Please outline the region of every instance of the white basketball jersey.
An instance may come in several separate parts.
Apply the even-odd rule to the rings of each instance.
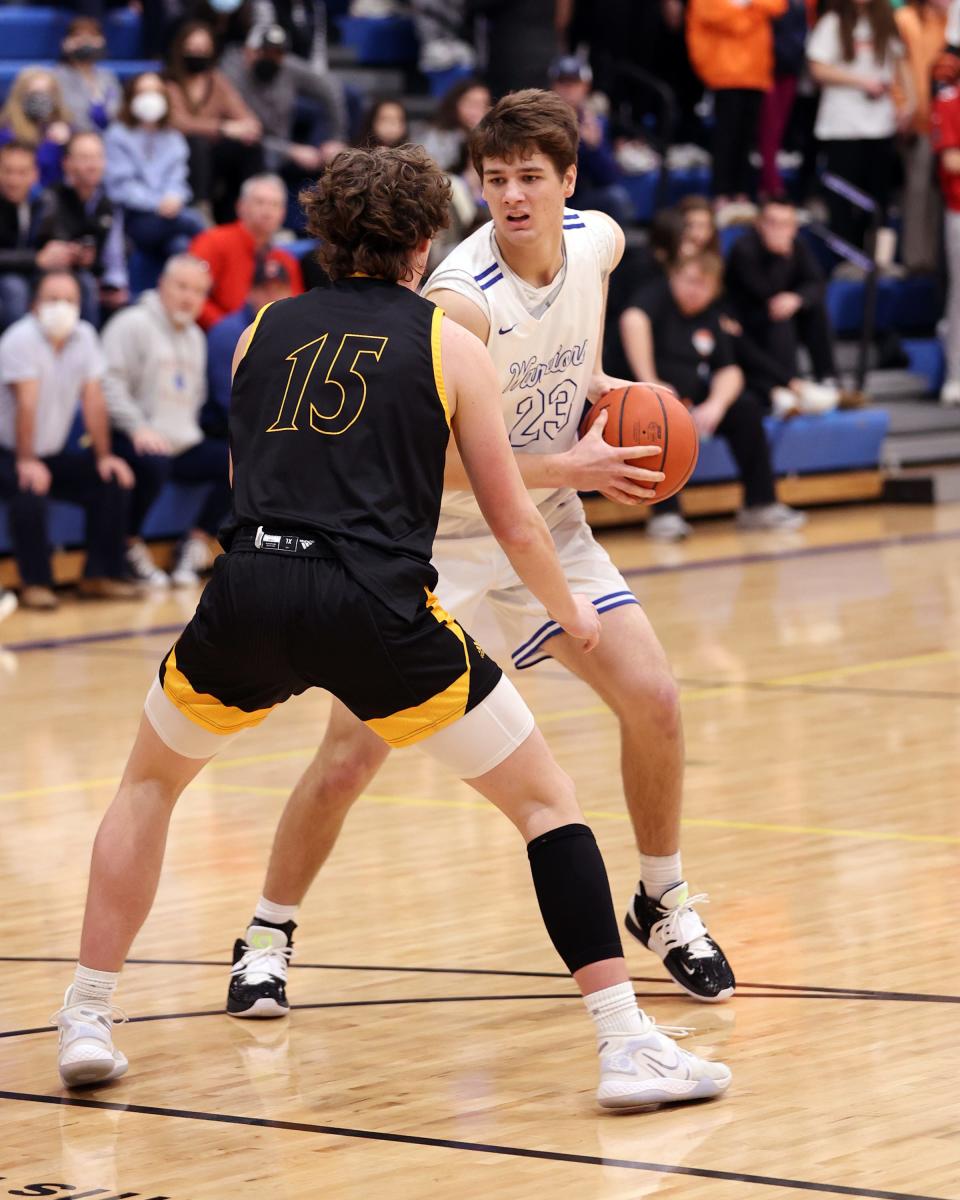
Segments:
[[[504,262],[495,238],[493,222],[487,223],[452,251],[431,276],[423,290],[425,295],[443,288],[463,295],[479,306],[489,319],[488,347],[500,380],[504,420],[513,449],[527,453],[559,454],[574,446],[598,352],[604,281],[610,271],[615,251],[615,235],[611,223],[598,213],[564,209],[564,265],[559,276],[544,288],[536,289],[517,277]],[[444,491],[438,535],[468,536],[488,531],[472,491]],[[571,488],[531,490],[531,496],[546,517],[574,492]]]

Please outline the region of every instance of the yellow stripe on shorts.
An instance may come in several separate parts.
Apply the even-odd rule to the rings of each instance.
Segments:
[[[175,647],[167,656],[162,689],[178,710],[199,726],[218,735],[231,734],[260,724],[276,706],[250,712],[231,706],[225,705],[214,696],[197,692],[176,664]]]

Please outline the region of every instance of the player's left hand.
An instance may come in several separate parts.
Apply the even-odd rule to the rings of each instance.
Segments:
[[[134,487],[135,479],[132,469],[123,459],[113,455],[105,455],[97,460],[97,470],[100,477],[106,483],[114,479],[121,488],[130,489]]]

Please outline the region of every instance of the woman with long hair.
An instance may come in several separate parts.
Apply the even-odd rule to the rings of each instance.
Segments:
[[[406,109],[400,100],[392,98],[383,98],[374,102],[366,112],[357,137],[356,145],[365,148],[381,147],[395,148],[409,141],[409,121]]]
[[[124,207],[124,230],[140,249],[160,259],[185,251],[193,237],[205,224],[199,214],[186,207],[191,198],[189,183],[189,149],[184,135],[170,125],[168,100],[164,82],[156,73],[146,72],[128,81],[118,119],[107,129],[104,140],[107,162],[105,183],[110,200]]]
[[[41,185],[46,188],[62,181],[62,153],[72,131],[68,121],[58,80],[52,71],[46,68],[33,66],[22,69],[15,79],[6,101],[0,111],[0,144],[13,141],[35,149]]]
[[[822,149],[826,169],[870,196],[884,217],[894,182],[896,165],[895,134],[910,124],[914,108],[913,83],[905,63],[904,53],[889,0],[835,0],[833,6],[818,22],[808,39],[807,54],[812,77],[822,87],[815,132]],[[830,190],[826,195],[832,229],[857,248],[863,248],[871,216]],[[894,99],[894,85],[898,83],[904,98],[898,110]]]
[[[228,222],[233,218],[236,199],[243,180],[263,170],[261,124],[229,81],[218,68],[214,37],[210,28],[202,22],[189,21],[182,26],[170,48],[166,76],[171,125],[186,136],[190,149],[190,182],[197,202],[210,206],[218,223]]]
[[[444,170],[463,175],[469,165],[467,143],[471,132],[491,107],[491,94],[486,85],[476,78],[466,78],[453,85],[441,98],[433,120],[421,141],[428,153]]]

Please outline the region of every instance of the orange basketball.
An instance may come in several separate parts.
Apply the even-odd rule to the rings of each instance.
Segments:
[[[699,447],[697,430],[689,411],[676,396],[664,388],[638,383],[625,388],[614,389],[604,394],[599,401],[587,410],[580,427],[580,438],[586,434],[601,412],[608,411],[608,420],[602,436],[608,444],[618,447],[656,445],[661,448],[661,455],[631,460],[630,465],[663,472],[666,478],[655,485],[656,497],[640,503],[654,504],[675,494],[687,483],[697,463]]]

